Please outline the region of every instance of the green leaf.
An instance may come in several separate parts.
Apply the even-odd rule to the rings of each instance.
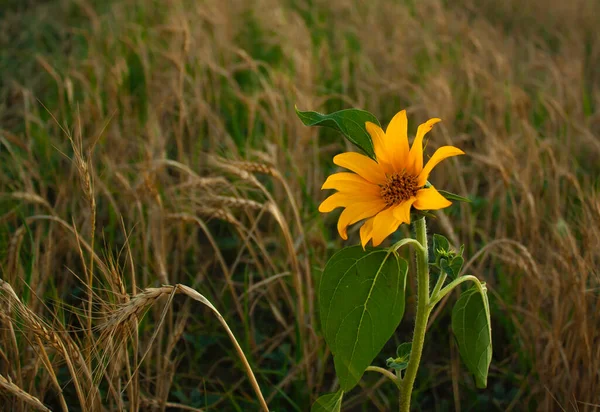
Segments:
[[[329,114],[323,114],[312,111],[300,111],[296,108],[296,113],[305,126],[322,126],[332,128],[340,132],[352,143],[362,150],[370,157],[375,158],[372,140],[364,125],[368,121],[380,125],[376,117],[369,112],[357,109],[348,109],[342,110]]]
[[[477,388],[486,388],[488,372],[492,356],[491,328],[489,306],[485,285],[481,284],[482,292],[475,286],[463,292],[453,308],[452,317],[452,328],[457,340],[461,356],[469,371],[474,374]]]
[[[471,201],[469,198],[463,197],[453,193],[446,191],[438,189],[437,189],[440,194],[448,200],[452,200],[457,201],[470,203]]]
[[[313,404],[311,408],[311,412],[340,412],[344,391],[340,389],[336,392],[320,396]]]
[[[406,342],[399,345],[396,352],[398,358],[405,360],[408,362],[409,360],[412,348],[412,342]]]
[[[443,236],[438,234],[434,234],[433,237],[433,249],[436,256],[441,255],[445,255],[447,254],[443,252],[448,252],[450,249],[450,245],[448,239]]]
[[[407,262],[385,249],[371,249],[364,251],[361,246],[353,246],[341,250],[329,260],[322,275],[319,290],[320,317],[325,339],[333,354],[336,372],[343,390],[348,391],[356,385],[367,368],[389,339],[399,324],[404,314]]]
[[[451,279],[455,279],[459,275],[465,260],[462,256],[464,249],[462,245],[458,253],[452,248],[447,239],[443,236],[438,234],[433,234],[433,243],[434,261],[431,265],[436,267],[447,274]]]
[[[401,371],[407,368],[409,363],[412,346],[412,342],[409,342],[400,344],[397,348],[396,355],[397,353],[397,358],[387,358],[387,367],[390,368]]]
[[[450,258],[440,258],[440,266],[443,271],[452,279],[456,279],[460,273],[461,270],[464,263],[464,258],[461,256],[454,256]]]

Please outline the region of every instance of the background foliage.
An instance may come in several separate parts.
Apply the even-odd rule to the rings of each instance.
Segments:
[[[200,291],[223,313],[250,359],[272,410],[307,410],[318,393],[336,391],[332,359],[322,340],[315,297],[320,272],[329,256],[343,244],[335,232],[335,214],[321,216],[315,208],[325,195],[318,189],[333,167],[332,156],[350,148],[337,132],[302,126],[293,109],[327,112],[355,106],[371,111],[385,124],[399,109],[408,108],[410,130],[431,116],[444,119],[430,136],[428,151],[448,143],[464,149],[469,156],[445,162],[430,178],[438,186],[473,199],[471,204],[455,204],[429,226],[457,245],[465,242],[466,270],[488,283],[494,350],[487,390],[476,390],[450,333],[451,305],[441,305],[427,341],[412,405],[418,410],[592,410],[600,389],[599,267],[600,259],[600,139],[600,44],[596,30],[600,4],[594,0],[552,1],[458,1],[186,0],[4,0],[0,9],[0,276],[4,281],[0,311],[0,393],[15,410],[26,408],[20,388],[53,409],[60,409],[59,385],[71,410],[81,410],[80,397],[100,396],[107,409],[181,409],[181,405],[212,410],[257,410],[252,390],[225,332],[209,310],[160,286],[182,283]],[[344,400],[344,410],[391,410],[396,401],[393,386],[369,372]],[[381,365],[410,334],[415,300],[407,300],[404,322],[377,361]],[[93,319],[86,312],[91,273],[94,296]],[[410,267],[408,289],[414,291],[414,267]]]

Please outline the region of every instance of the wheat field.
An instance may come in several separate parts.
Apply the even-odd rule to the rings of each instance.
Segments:
[[[451,297],[435,312],[413,398],[413,410],[590,411],[600,407],[600,38],[597,27],[600,5],[596,0],[551,1],[434,0],[374,1],[272,0],[2,0],[0,7],[0,393],[3,410],[138,411],[165,410],[260,410],[243,361],[219,317],[196,297],[200,293],[221,313],[244,354],[272,411],[306,411],[319,394],[335,389],[332,357],[321,336],[315,295],[324,263],[339,246],[358,242],[356,229],[345,244],[335,233],[336,214],[320,215],[321,184],[334,169],[333,155],[353,148],[336,132],[303,127],[293,108],[329,112],[353,106],[371,111],[384,123],[403,107],[409,112],[409,133],[430,116],[444,119],[429,140],[427,153],[444,144],[456,145],[468,154],[436,168],[435,183],[472,200],[441,212],[429,226],[465,249],[467,271],[487,282],[492,310],[494,353],[487,390],[478,390],[461,362],[449,328]],[[357,389],[346,396],[342,410],[394,410],[397,400],[390,385],[377,375],[366,373]],[[406,318],[386,349],[392,351],[410,330],[415,301],[408,301]]]

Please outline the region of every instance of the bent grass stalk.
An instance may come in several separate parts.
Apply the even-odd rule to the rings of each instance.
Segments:
[[[259,386],[251,367],[243,351],[236,338],[223,317],[217,309],[213,306],[211,302],[195,290],[180,284],[176,286],[189,297],[202,303],[209,307],[213,312],[221,324],[225,329],[232,342],[239,357],[243,364],[252,386],[257,396],[263,410],[267,412],[269,411],[268,407]]]
[[[118,331],[121,326],[131,318],[139,316],[157,301],[160,297],[168,295],[172,297],[175,293],[182,293],[195,300],[200,302],[209,307],[223,327],[232,342],[237,353],[242,363],[263,411],[268,412],[269,410],[266,402],[250,365],[242,349],[233,333],[224,318],[212,303],[201,294],[195,290],[183,284],[177,284],[174,286],[166,285],[159,288],[146,288],[142,293],[138,294],[126,303],[117,311],[112,313],[109,319],[100,327],[104,330],[105,336],[108,336],[114,332]],[[137,371],[132,374],[135,375]]]

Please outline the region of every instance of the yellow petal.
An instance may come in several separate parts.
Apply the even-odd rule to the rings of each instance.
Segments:
[[[407,119],[406,110],[402,110],[395,115],[390,122],[386,130],[385,136],[386,138],[386,146],[390,154],[390,160],[396,172],[399,172],[406,167],[406,163],[408,158],[409,146],[407,132]]]
[[[385,208],[385,202],[380,200],[372,202],[366,202],[354,203],[345,208],[343,212],[342,212],[338,221],[338,231],[343,240],[348,240],[347,231],[347,227],[361,220],[372,217],[384,208]]]
[[[385,183],[386,177],[380,165],[369,157],[355,152],[348,152],[337,155],[333,158],[333,162],[337,165],[353,171],[365,179],[372,183],[379,184]]]
[[[416,209],[423,210],[436,210],[444,208],[450,206],[452,203],[444,197],[433,187],[428,188],[419,190],[416,195],[416,200],[413,205]]]
[[[378,213],[374,218],[372,234],[373,246],[378,246],[386,238],[391,234],[396,231],[401,222],[393,216],[394,207],[390,207]]]
[[[394,208],[394,217],[402,223],[410,224],[410,211],[411,207],[416,200],[416,197],[411,197],[410,199],[401,203]]]
[[[357,201],[356,195],[345,193],[337,192],[327,198],[321,203],[319,207],[319,211],[323,213],[327,213],[339,207],[345,207]]]
[[[438,118],[432,118],[418,127],[417,133],[410,150],[408,163],[413,166],[412,167],[411,171],[414,175],[418,175],[421,171],[423,167],[423,139],[426,134],[431,130],[435,124],[442,120]]]
[[[449,157],[465,154],[462,150],[452,146],[443,146],[436,150],[434,154],[429,160],[418,176],[418,186],[423,186],[426,182],[432,169],[440,162],[445,159]]]
[[[372,237],[372,236],[374,217],[367,219],[361,227],[360,229],[360,233],[361,243],[364,251],[366,245],[368,242]]]
[[[386,143],[386,136],[383,130],[377,125],[371,122],[366,122],[365,125],[366,128],[371,137],[374,147],[377,162],[382,168],[384,172],[390,174],[394,172],[390,162],[390,154],[388,151]]]
[[[341,192],[350,193],[362,193],[379,197],[381,189],[378,185],[371,183],[358,175],[358,174],[346,172],[342,172],[340,173],[336,173],[329,176],[321,187],[322,190],[327,189],[335,189]]]

